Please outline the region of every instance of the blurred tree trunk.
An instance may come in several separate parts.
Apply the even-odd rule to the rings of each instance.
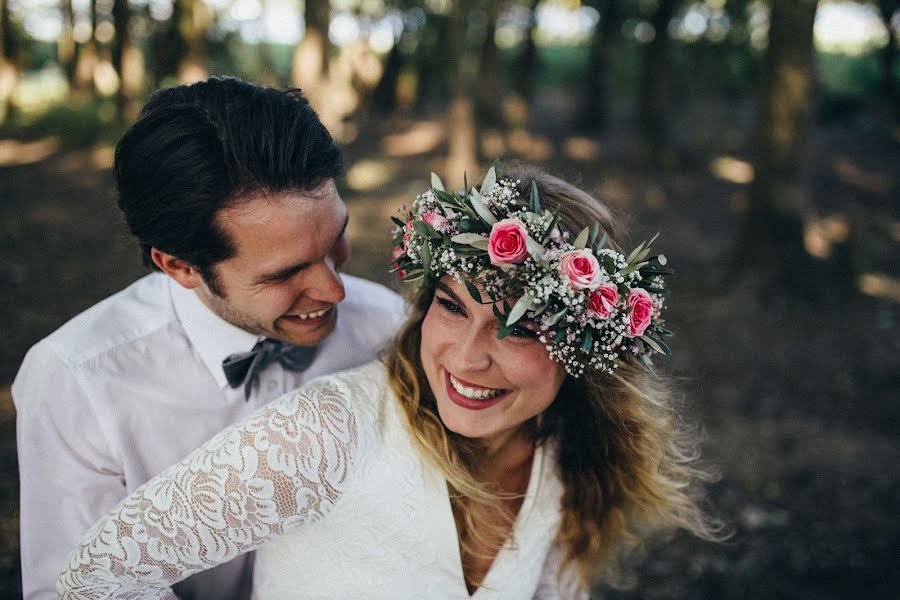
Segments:
[[[177,24],[177,32],[180,39],[179,46],[181,50],[178,66],[178,78],[180,83],[189,83],[204,80],[208,77],[208,64],[206,40],[206,31],[211,19],[210,11],[201,0],[174,0],[172,20]]]
[[[90,33],[87,41],[82,44],[77,44],[74,54],[74,64],[71,88],[72,93],[78,98],[93,98],[96,94],[94,74],[99,61],[99,48],[96,40],[97,16],[97,0],[90,0]]]
[[[535,35],[537,28],[536,13],[540,0],[530,0],[530,26],[523,42],[523,48],[518,58],[516,71],[517,91],[527,105],[531,104],[537,81],[537,71],[539,65],[537,47],[535,41]]]
[[[500,103],[499,70],[499,56],[495,38],[500,0],[488,0],[486,8],[486,24],[485,37],[482,44],[476,91],[476,100],[478,119],[481,125],[496,125],[502,123],[502,115]]]
[[[452,80],[452,73],[455,68],[455,62],[448,58],[448,50],[453,42],[451,38],[453,24],[451,16],[428,13],[426,25],[420,32],[420,50],[415,53],[417,92],[415,108],[421,112],[433,96],[444,98],[450,94],[448,80]]]
[[[302,39],[295,49],[292,64],[292,85],[303,90],[308,97],[312,98],[328,75],[328,59],[329,41],[328,36],[330,21],[330,2],[326,0],[304,0],[304,11],[305,31]]]
[[[140,89],[144,74],[141,56],[137,48],[132,41],[130,28],[131,16],[128,0],[114,0],[112,11],[115,31],[115,36],[112,47],[111,60],[119,79],[119,85],[116,96],[117,116],[123,122],[129,121],[134,115],[136,108],[135,98]]]
[[[401,45],[398,39],[386,57],[382,76],[372,94],[372,106],[375,113],[385,115],[393,113],[397,107],[397,86],[405,61]]]
[[[477,61],[468,42],[468,15],[473,6],[473,0],[459,0],[451,16],[448,55],[456,58],[451,84],[451,99],[448,117],[448,152],[446,180],[462,183],[463,172],[472,173],[477,165],[477,125],[474,112],[475,104],[473,93],[477,74]]]
[[[672,167],[675,160],[674,151],[668,138],[666,119],[667,93],[671,39],[669,33],[669,24],[681,0],[658,0],[657,7],[650,20],[655,33],[654,38],[644,47],[639,99],[640,105],[639,109],[640,139],[642,159],[656,167]]]
[[[65,75],[70,88],[75,87],[75,71],[78,47],[74,38],[74,26],[75,24],[72,0],[61,0],[60,5],[60,10],[62,18],[62,31],[57,46],[58,61]]]
[[[879,0],[878,3],[882,20],[888,32],[888,42],[881,54],[881,62],[884,94],[893,110],[895,119],[900,120],[900,95],[897,88],[896,73],[897,39],[891,22],[894,14],[900,6],[899,0]]]
[[[804,245],[805,224],[814,214],[809,185],[809,159],[814,87],[813,26],[818,0],[772,0],[768,47],[765,55],[763,77],[759,90],[753,151],[755,178],[750,187],[750,203],[743,222],[736,255],[739,268],[763,272],[767,286],[778,288],[779,293],[793,293],[813,297],[818,284],[813,276],[814,264]]]
[[[621,19],[619,3],[615,0],[602,0],[594,3],[602,18],[595,28],[591,44],[588,68],[585,78],[585,103],[582,109],[580,121],[583,128],[590,132],[604,132],[608,124],[610,107],[610,68]]]
[[[0,125],[5,124],[10,115],[12,107],[12,95],[19,77],[18,61],[16,60],[14,43],[9,13],[8,0],[0,0]]]

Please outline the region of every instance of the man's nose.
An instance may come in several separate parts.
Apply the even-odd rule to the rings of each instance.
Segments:
[[[338,267],[330,257],[310,267],[308,283],[305,293],[309,298],[330,303],[340,303],[345,297],[345,289],[339,273]]]

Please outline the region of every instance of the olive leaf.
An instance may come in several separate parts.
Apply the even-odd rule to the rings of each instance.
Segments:
[[[425,278],[428,279],[431,274],[431,265],[432,259],[430,245],[426,243],[422,245],[420,251],[420,255],[422,262],[423,273]]]
[[[480,304],[482,304],[482,298],[476,286],[469,280],[465,278],[464,282],[467,290],[474,300]]]
[[[494,188],[496,183],[496,171],[493,165],[488,171],[485,176],[480,189],[480,193],[482,196],[490,194]]]
[[[589,228],[585,227],[580,231],[575,240],[573,244],[576,249],[583,249],[587,244],[589,233]]]
[[[533,180],[531,190],[529,204],[529,210],[534,213],[540,213],[541,208],[538,191],[536,183]]]
[[[534,299],[532,295],[528,293],[526,293],[519,298],[511,310],[508,316],[505,324],[508,326],[515,324],[525,313],[530,307]]]
[[[543,245],[542,245],[531,237],[530,235],[526,235],[526,248],[533,258],[534,257],[537,261],[543,256],[546,250]]]
[[[544,321],[544,324],[548,326],[552,326],[559,322],[559,321],[566,313],[568,309],[565,308],[554,314]]]
[[[497,220],[480,198],[479,192],[473,188],[469,198],[472,207],[481,219],[489,225],[496,224]]]
[[[445,189],[439,176],[433,172],[431,174],[431,185],[434,190],[444,191]]]

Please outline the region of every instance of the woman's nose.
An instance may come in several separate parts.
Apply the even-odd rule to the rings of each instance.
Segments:
[[[463,376],[465,372],[479,372],[487,370],[493,364],[490,352],[492,340],[489,332],[485,332],[473,327],[461,334],[456,347],[459,375]]]

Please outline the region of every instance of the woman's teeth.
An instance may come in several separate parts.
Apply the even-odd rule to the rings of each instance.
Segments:
[[[449,377],[451,384],[456,391],[467,398],[474,399],[482,399],[482,400],[495,398],[505,392],[506,390],[501,389],[481,388],[473,388],[465,386],[451,375]]]
[[[293,315],[302,320],[312,319],[317,318],[325,314],[329,311],[331,307],[330,306],[321,310],[313,312],[307,313],[298,313]]]

